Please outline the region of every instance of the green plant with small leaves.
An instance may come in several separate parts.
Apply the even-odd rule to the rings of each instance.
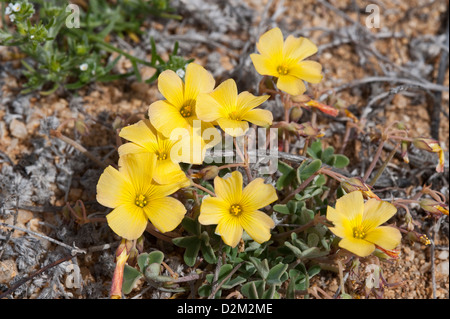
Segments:
[[[152,39],[152,61],[143,60],[124,51],[107,40],[115,36],[124,37],[139,41],[140,27],[149,15],[162,18],[181,19],[178,15],[172,14],[173,10],[167,0],[139,1],[118,1],[114,5],[104,0],[91,0],[85,9],[77,6],[75,11],[68,1],[53,0],[49,1],[37,1],[21,0],[8,4],[3,0],[2,9],[3,29],[0,29],[0,45],[16,47],[27,57],[21,60],[24,68],[23,74],[27,80],[23,87],[23,93],[39,90],[44,95],[51,94],[61,87],[72,90],[81,88],[91,82],[106,82],[134,76],[138,81],[142,81],[138,66],[144,65],[156,69],[155,75],[146,82],[151,83],[163,70],[175,68],[184,72],[185,65],[191,61],[177,55],[178,46],[176,43],[168,61],[164,61],[156,52],[156,45]],[[119,75],[112,70],[122,56],[131,62],[133,70]],[[112,53],[117,54],[117,58],[111,59]]]

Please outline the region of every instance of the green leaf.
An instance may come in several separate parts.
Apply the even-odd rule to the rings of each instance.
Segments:
[[[164,254],[160,251],[153,251],[148,254],[148,264],[152,264],[155,263],[160,264],[163,262],[164,258]]]
[[[197,219],[193,219],[189,217],[185,216],[182,221],[181,224],[184,229],[193,234],[199,236],[200,234],[201,226]]]
[[[331,146],[328,147],[322,151],[321,158],[321,159],[324,163],[331,164],[331,163],[329,162],[333,160],[334,148]]]
[[[335,155],[334,156],[334,162],[332,166],[338,168],[342,168],[346,167],[349,163],[349,159],[345,155],[337,154]]]
[[[278,285],[282,284],[282,281],[280,279],[284,273],[285,273],[288,266],[287,264],[283,264],[281,263],[271,268],[268,274],[266,279],[268,284],[271,285]]]
[[[322,161],[318,159],[315,159],[305,166],[300,169],[300,166],[297,172],[297,178],[300,183],[304,181],[308,178],[316,173],[320,169],[322,165]]]
[[[209,242],[209,238],[208,236],[208,241],[204,240],[201,241],[201,246],[200,248],[202,252],[202,254],[206,262],[210,264],[214,264],[217,262],[217,258],[212,247]]]
[[[326,177],[324,175],[320,174],[314,179],[314,184],[315,186],[322,187],[324,184],[325,186],[326,181]]]
[[[143,276],[143,274],[133,267],[130,266],[126,264],[124,270],[122,288],[123,293],[126,294],[130,293],[134,287],[135,283],[139,279]]]
[[[262,296],[264,292],[264,288],[265,284],[264,280],[259,280],[255,281],[249,282],[242,286],[241,291],[244,296],[250,299],[260,299]]]
[[[284,214],[289,214],[291,213],[289,209],[286,204],[280,205],[282,204],[277,204],[273,206],[274,211]]]
[[[194,266],[199,251],[201,246],[201,240],[196,236],[190,236],[186,237],[180,237],[172,239],[172,242],[177,246],[181,247],[186,248],[184,255],[184,260],[187,265],[191,267]]]
[[[262,298],[263,299],[279,299],[275,297],[276,291],[276,286],[274,285],[270,285],[269,289],[263,293]]]
[[[314,158],[319,159],[321,158],[322,148],[322,144],[320,140],[316,140],[316,141],[312,143],[310,147],[308,147],[307,152],[310,156]]]
[[[314,233],[309,233],[307,239],[307,243],[309,247],[317,247],[318,244],[320,239],[318,235]]]
[[[308,270],[308,274],[310,278],[311,278],[320,273],[321,269],[322,268],[318,265],[315,265],[311,266]]]
[[[269,268],[267,259],[261,260],[252,256],[248,258],[255,266],[262,279],[266,279],[269,272]]]
[[[284,242],[285,246],[289,248],[294,254],[297,258],[301,258],[302,256],[302,251],[300,249],[289,242]]]
[[[276,189],[281,190],[287,186],[291,184],[292,181],[295,177],[295,171],[292,167],[285,163],[281,161],[278,161],[278,169],[282,174],[278,180],[276,184]]]
[[[160,275],[161,268],[161,264],[159,263],[152,263],[147,266],[145,272],[145,277],[152,279]]]
[[[145,272],[145,268],[149,265],[148,260],[148,253],[143,253],[139,255],[137,259],[137,263],[141,272],[143,273]]]

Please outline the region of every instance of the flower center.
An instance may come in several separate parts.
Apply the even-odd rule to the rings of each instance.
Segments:
[[[240,205],[236,204],[232,205],[231,204],[230,213],[235,216],[239,216],[242,212],[242,209]]]
[[[353,228],[353,234],[354,238],[358,239],[362,239],[366,236],[366,232],[364,230],[362,226],[358,226]]]
[[[239,115],[237,111],[233,111],[229,113],[229,118],[233,120],[240,120],[240,119]]]
[[[156,152],[157,160],[166,160],[167,158],[167,154],[163,151],[158,151]]]
[[[185,118],[192,116],[194,111],[195,104],[195,100],[188,100],[190,101],[186,101],[183,106],[182,106],[180,110],[180,114]]]
[[[141,194],[140,195],[136,197],[135,201],[135,205],[142,208],[146,206],[148,202],[147,201],[145,196]]]
[[[287,68],[285,65],[281,65],[277,67],[277,72],[281,75],[287,75],[289,72],[288,66]]]

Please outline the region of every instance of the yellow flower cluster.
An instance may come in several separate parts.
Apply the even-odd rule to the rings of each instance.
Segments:
[[[158,89],[165,99],[156,101],[149,106],[147,119],[123,128],[118,135],[129,142],[120,146],[118,169],[108,166],[99,179],[97,187],[97,201],[103,205],[113,209],[106,217],[109,226],[118,235],[129,240],[137,239],[143,234],[149,221],[161,232],[171,231],[179,225],[187,210],[181,202],[170,196],[181,188],[190,186],[191,182],[179,165],[181,163],[202,164],[207,149],[216,145],[221,136],[218,126],[227,134],[234,137],[244,135],[249,130],[249,123],[266,127],[272,125],[273,117],[270,111],[256,108],[268,99],[268,95],[256,96],[246,91],[239,93],[235,81],[229,78],[215,88],[215,81],[211,73],[196,63],[190,63],[186,68],[184,80],[175,72],[167,69],[158,76]],[[275,188],[260,178],[256,178],[244,187],[243,178],[239,171],[234,171],[229,178],[214,177],[215,196],[204,197],[200,209],[199,222],[204,225],[217,225],[216,231],[227,245],[235,247],[241,239],[244,229],[258,244],[267,241],[271,238],[270,230],[275,226],[273,219],[259,209],[269,205],[278,199]],[[381,225],[395,213],[395,207],[378,199],[371,199],[364,204],[361,191],[354,191],[337,201],[336,209],[328,207],[327,217],[336,226],[330,230],[342,239],[339,245],[363,257],[372,253],[376,246],[386,249],[393,249],[401,240],[397,229]],[[277,77],[277,88],[291,95],[302,95],[306,89],[303,81],[318,83],[322,79],[320,63],[303,60],[317,52],[317,47],[308,39],[290,36],[284,41],[280,29],[274,28],[261,36],[257,44],[260,53],[250,55],[256,69],[260,74]]]
[[[215,88],[215,81],[211,73],[196,63],[190,63],[186,68],[184,80],[174,71],[168,69],[158,76],[158,89],[165,99],[156,101],[149,106],[147,119],[121,129],[119,136],[129,141],[119,147],[119,170],[109,166],[100,177],[97,187],[97,199],[100,204],[113,209],[107,216],[107,221],[112,230],[121,237],[131,240],[139,238],[145,230],[148,220],[161,232],[171,231],[180,224],[186,212],[184,205],[179,201],[169,196],[181,188],[189,186],[191,182],[179,165],[180,162],[195,164],[202,164],[207,149],[216,145],[220,140],[220,133],[216,125],[226,133],[234,137],[243,135],[249,130],[249,123],[267,127],[272,124],[273,117],[271,111],[256,108],[270,97],[268,96],[255,96],[247,91],[239,93],[235,81],[231,79],[225,81]],[[259,242],[270,239],[270,229],[273,225],[269,216],[255,210],[262,207],[257,204],[249,206],[246,202],[237,201],[232,203],[234,210],[228,207],[228,212],[240,223],[245,224],[244,229]],[[235,245],[242,232],[235,227],[223,227],[227,223],[220,222],[218,228],[225,242]],[[250,190],[257,191],[250,185],[263,186],[262,179],[257,179],[247,186],[248,192],[247,201],[255,197]],[[263,185],[273,190],[269,198],[272,202],[277,199],[275,189],[270,185]],[[242,175],[240,189],[235,188],[226,190],[232,192],[231,196],[235,196],[242,191]],[[267,229],[263,233],[259,233],[258,218]],[[212,198],[207,198],[203,207],[211,207]],[[201,216],[200,220],[210,224],[211,220]],[[222,198],[225,191],[217,191],[220,195],[215,199]],[[230,181],[241,175],[236,171]],[[213,213],[206,208],[207,214]],[[215,184],[221,183],[216,179]]]

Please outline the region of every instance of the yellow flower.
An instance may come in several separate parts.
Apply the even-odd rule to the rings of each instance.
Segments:
[[[119,159],[119,171],[109,165],[101,175],[97,185],[97,201],[101,204],[114,210],[106,216],[108,224],[117,235],[129,240],[137,239],[142,235],[147,225],[148,219],[160,232],[167,232],[176,228],[181,222],[186,212],[184,205],[179,201],[169,196],[180,188],[178,184],[160,185],[152,181],[154,174],[157,160],[156,155],[148,152],[135,154],[125,155]]]
[[[398,229],[388,226],[380,226],[392,217],[396,212],[396,207],[389,203],[375,199],[371,199],[364,203],[363,196],[361,191],[355,191],[345,195],[337,200],[335,209],[329,206],[327,209],[327,218],[336,226],[329,229],[337,236],[343,239],[339,242],[339,246],[359,256],[364,257],[369,255],[374,252],[376,245],[386,250],[392,250],[400,244],[401,239],[401,235]]]
[[[172,133],[179,137],[178,132],[183,131],[187,132],[187,136],[182,142],[187,144],[189,138],[190,144],[188,150],[190,150],[190,154],[183,154],[183,161],[195,164],[199,164],[203,161],[205,148],[212,147],[221,140],[208,135],[213,134],[219,134],[211,123],[201,122],[196,128],[196,122],[200,122],[196,113],[196,104],[197,98],[200,93],[209,93],[214,89],[215,81],[211,74],[201,66],[191,62],[186,68],[185,79],[185,83],[173,70],[167,70],[161,73],[158,78],[158,88],[161,93],[166,99],[157,101],[151,104],[148,112],[149,118],[153,126],[166,137],[170,138]],[[201,150],[195,149],[196,145],[192,145],[196,139],[199,139]],[[204,130],[208,130],[207,136],[203,140]],[[198,152],[202,152],[201,156],[195,156]]]
[[[318,49],[309,39],[301,37],[299,38],[289,35],[283,42],[283,34],[279,28],[275,28],[268,31],[261,36],[256,46],[260,54],[255,53],[250,55],[257,72],[263,75],[273,76],[278,78],[277,83],[277,87],[281,90],[291,95],[299,95],[305,92],[306,88],[302,80],[312,83],[318,83],[323,79],[321,74],[322,68],[318,62],[312,61],[302,61],[306,58],[316,53]]]
[[[181,183],[183,188],[190,184],[189,180],[181,169],[178,162],[174,161],[171,157],[171,151],[173,147],[177,142],[164,137],[161,133],[157,132],[151,124],[149,120],[141,120],[138,123],[122,128],[119,134],[119,136],[132,142],[121,145],[118,150],[120,157],[127,154],[132,154],[148,152],[155,154],[157,159],[153,178],[157,183],[162,184]]]
[[[277,200],[277,195],[273,186],[268,184],[264,184],[264,180],[260,177],[251,182],[243,189],[243,180],[240,172],[234,171],[229,178],[225,179],[218,177],[214,179],[215,192],[218,197],[208,197],[204,198],[200,209],[199,222],[204,225],[213,225],[217,224],[216,231],[223,239],[224,243],[232,247],[236,247],[242,236],[243,230],[258,243],[262,243],[269,240],[271,236],[270,231],[274,226],[273,220],[266,214],[258,210]]]
[[[239,136],[245,134],[249,127],[248,122],[261,126],[267,126],[272,124],[273,116],[270,111],[261,109],[254,109],[259,105],[267,100],[270,97],[267,95],[258,97],[246,91],[238,94],[236,83],[233,79],[228,79],[222,83],[212,92],[208,94],[199,94],[197,100],[196,109],[198,118],[204,121],[209,122],[216,121],[221,128],[228,134],[232,136]]]

